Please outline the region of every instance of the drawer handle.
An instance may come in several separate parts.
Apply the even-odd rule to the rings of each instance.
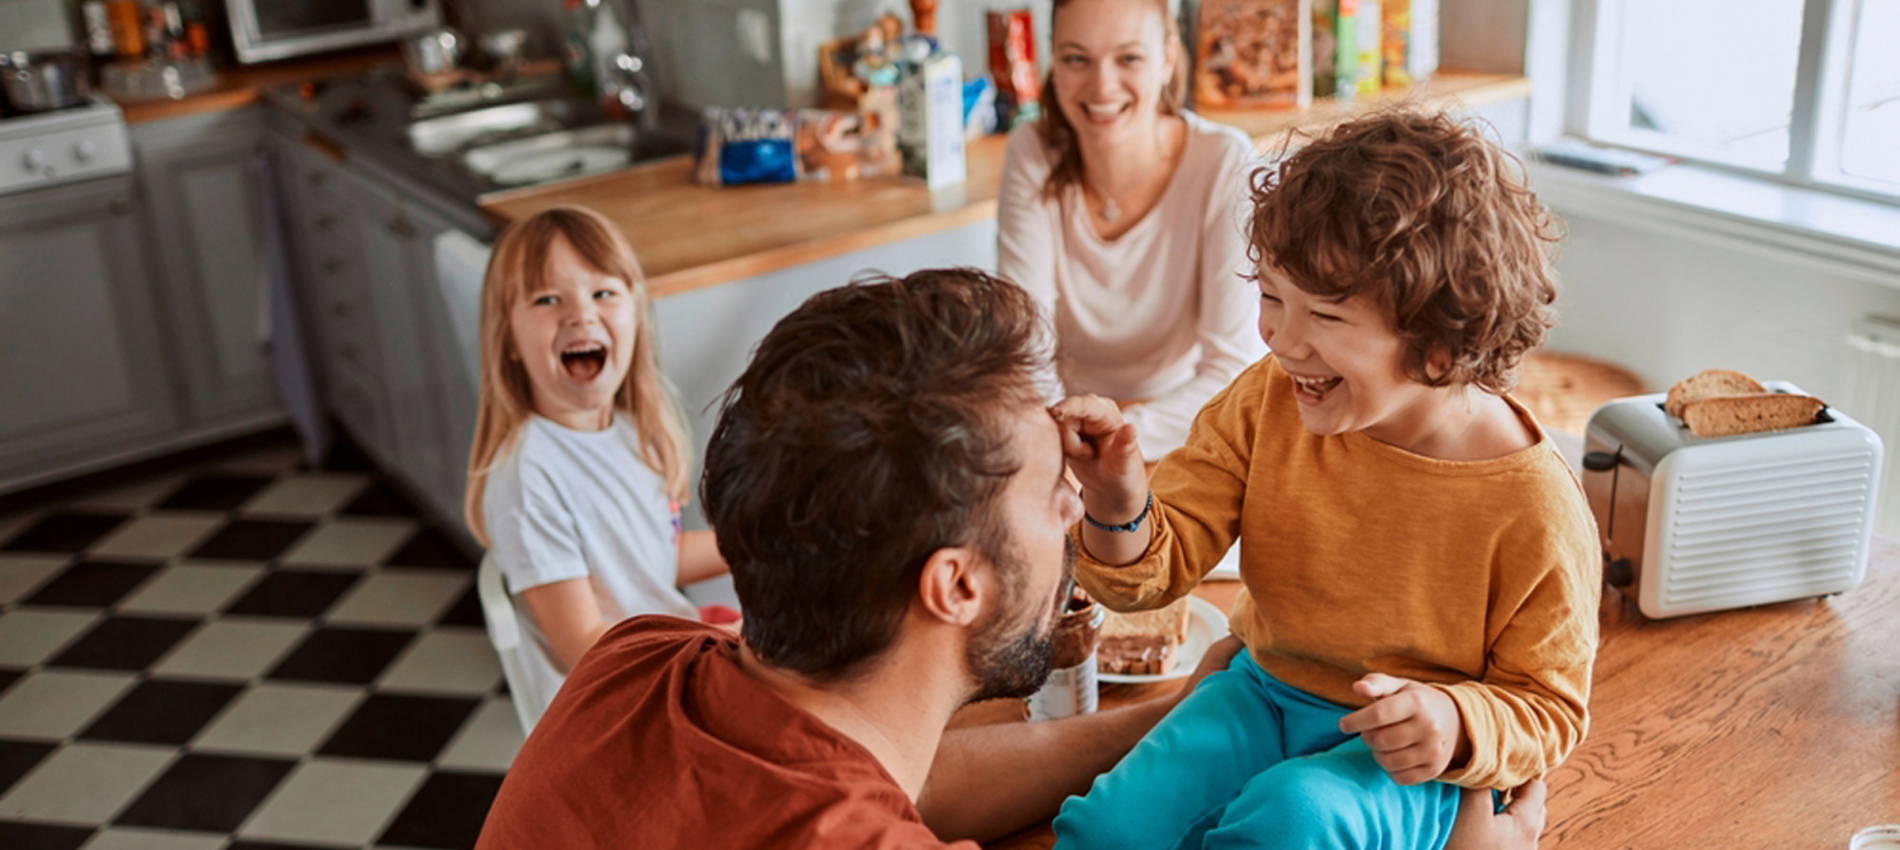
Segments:
[[[343,262],[340,259],[332,258],[324,261],[322,265],[322,270],[327,274],[334,275],[340,272],[344,266]]]
[[[308,184],[314,187],[321,187],[327,182],[328,174],[321,172],[311,172],[308,176]]]
[[[315,228],[321,232],[327,232],[333,229],[336,223],[335,217],[328,214],[323,214],[318,217],[315,222]]]
[[[390,233],[402,239],[409,239],[415,236],[418,232],[415,226],[403,215],[399,213],[385,225]]]
[[[108,202],[108,211],[115,215],[123,215],[129,212],[132,206],[130,200],[124,197],[115,197]]]
[[[349,303],[343,302],[336,302],[331,307],[331,314],[340,318],[349,318],[353,313],[353,308]]]

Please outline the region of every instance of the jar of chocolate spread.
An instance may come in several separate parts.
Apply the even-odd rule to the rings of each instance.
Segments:
[[[1064,614],[1055,626],[1052,671],[1046,683],[1027,700],[1032,721],[1056,719],[1095,712],[1098,704],[1097,683],[1097,651],[1105,615],[1102,607],[1077,587],[1071,594]]]

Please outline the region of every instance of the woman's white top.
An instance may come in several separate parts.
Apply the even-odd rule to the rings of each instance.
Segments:
[[[1010,132],[999,197],[999,274],[1029,290],[1054,326],[1058,375],[1065,393],[1093,393],[1121,401],[1147,400],[1124,411],[1136,426],[1144,458],[1155,460],[1182,444],[1199,409],[1267,350],[1257,332],[1259,290],[1242,275],[1248,272],[1249,175],[1256,163],[1249,138],[1241,132],[1185,112],[1185,146],[1175,172],[1155,206],[1128,231],[1112,241],[1102,239],[1091,224],[1079,185],[1067,187],[1051,200],[1042,194],[1054,158],[1033,124],[1022,125]]]
[[[677,589],[678,535],[675,509],[661,477],[639,458],[639,433],[625,418],[617,417],[609,428],[596,432],[575,431],[539,416],[530,416],[512,453],[499,461],[488,475],[483,502],[483,516],[490,540],[489,556],[495,561],[515,606],[524,638],[517,648],[528,683],[525,695],[540,715],[565,677],[553,660],[546,637],[518,595],[529,588],[565,580],[587,578],[609,624],[634,615],[659,613],[697,620],[697,608]]]

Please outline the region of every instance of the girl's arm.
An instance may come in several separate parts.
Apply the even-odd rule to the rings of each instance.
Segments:
[[[714,533],[706,530],[685,531],[680,535],[677,583],[682,586],[691,584],[728,573],[730,568],[718,549]]]
[[[582,656],[612,624],[603,616],[590,579],[576,578],[535,586],[517,594],[548,641],[555,663],[563,674],[569,672]]]

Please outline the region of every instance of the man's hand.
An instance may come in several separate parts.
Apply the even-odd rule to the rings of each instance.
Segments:
[[[1469,757],[1470,746],[1455,702],[1439,689],[1411,680],[1372,672],[1353,684],[1355,693],[1374,700],[1372,704],[1340,719],[1339,728],[1343,733],[1360,735],[1382,768],[1399,784],[1412,785],[1432,780],[1443,774],[1453,763],[1463,764]]]
[[[1535,850],[1546,823],[1546,786],[1542,781],[1534,779],[1514,790],[1514,799],[1501,812],[1493,813],[1492,794],[1488,789],[1463,789],[1454,826],[1444,850]]]
[[[1237,637],[1230,634],[1210,645],[1193,671],[1184,684],[1172,697],[1177,704],[1184,699],[1209,675],[1227,669],[1236,655],[1246,647]]]
[[[1086,395],[1066,398],[1049,409],[1059,427],[1069,470],[1082,486],[1084,500],[1092,516],[1107,522],[1122,522],[1135,518],[1147,504],[1147,477],[1133,425],[1126,423],[1114,402],[1100,396]]]

